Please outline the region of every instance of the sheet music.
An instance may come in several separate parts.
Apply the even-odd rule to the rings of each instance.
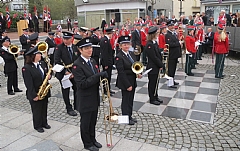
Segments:
[[[62,65],[56,64],[53,68],[52,70],[56,72],[61,72],[64,68],[64,66]]]
[[[129,116],[127,115],[121,115],[123,116],[118,116],[118,124],[129,124]]]
[[[68,88],[73,86],[70,80],[69,79],[72,74],[67,74],[69,75],[64,75],[63,79],[61,80],[62,86],[64,89]]]
[[[146,70],[142,75],[142,77],[148,74],[152,69],[151,67],[150,69]]]
[[[54,52],[54,48],[49,48],[48,55],[55,53]]]

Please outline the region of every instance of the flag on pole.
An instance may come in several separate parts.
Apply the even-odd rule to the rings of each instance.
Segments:
[[[34,7],[34,13],[38,12],[37,11],[36,4]]]
[[[50,26],[51,28],[52,23],[50,11],[50,8],[48,8],[48,18]]]
[[[47,9],[45,5],[44,7],[43,12],[45,15],[47,13]]]
[[[24,7],[24,17],[25,19],[27,17],[27,13],[25,5]]]
[[[10,28],[12,22],[10,16],[9,9],[7,5],[6,8],[6,16],[7,24],[7,28]]]

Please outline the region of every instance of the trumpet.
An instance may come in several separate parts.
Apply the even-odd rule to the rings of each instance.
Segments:
[[[100,83],[102,96],[102,100],[104,104],[103,107],[104,119],[105,129],[106,137],[107,147],[111,147],[113,146],[112,143],[112,127],[111,122],[116,122],[118,119],[118,113],[114,113],[112,105],[112,102],[110,96],[110,91],[108,81],[106,78],[102,79],[100,77]],[[109,129],[110,133],[109,135],[110,137],[110,144],[108,141],[108,134],[107,129]],[[109,104],[107,113],[108,111],[107,115],[105,112],[106,108],[106,104]],[[107,122],[108,120],[108,124]]]
[[[140,55],[142,51],[141,47],[137,45],[136,46],[136,47],[134,51],[135,56],[136,55]]]
[[[14,54],[15,61],[16,59],[17,61],[17,57],[15,55],[19,53],[20,51],[20,50],[19,46],[15,45],[10,45],[9,48],[9,54],[10,52],[13,56]]]

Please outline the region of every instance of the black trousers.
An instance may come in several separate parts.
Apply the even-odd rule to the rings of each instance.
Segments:
[[[147,65],[147,61],[146,50],[145,51],[144,47],[142,47],[143,52],[142,53],[142,63],[145,65]]]
[[[73,110],[72,105],[71,105],[69,96],[70,92],[70,88],[63,89],[61,82],[60,80],[61,87],[62,93],[62,94],[66,107],[67,111],[71,111]],[[73,107],[74,105],[74,111],[76,108],[76,93],[77,89],[76,84],[74,80],[75,79],[70,79],[70,81],[71,81],[73,85],[72,87],[74,95],[74,102]]]
[[[16,90],[18,89],[18,81],[17,70],[15,71],[6,73],[8,77],[7,82],[7,90],[8,94],[9,92],[13,92],[13,89]]]
[[[39,24],[36,24],[35,27],[35,32],[38,32],[39,34]]]
[[[140,58],[141,54],[139,55],[135,55],[136,57],[136,61],[140,61]]]
[[[135,90],[134,86],[132,90],[133,91],[121,90],[122,94],[122,101],[121,105],[122,115],[128,115],[130,119],[132,117],[133,103],[135,91]]]
[[[34,129],[36,129],[41,128],[47,124],[48,124],[47,121],[47,110],[48,102],[48,98],[43,98],[45,99],[37,101],[31,100],[29,100],[30,103],[33,116],[33,123]]]
[[[44,21],[44,32],[47,32],[47,21]]]
[[[150,100],[150,102],[151,102],[155,101],[158,97],[158,94],[156,90],[156,95],[154,95],[155,93],[155,89],[159,90],[158,89],[158,84],[155,83],[157,83],[158,74],[148,74],[148,80],[149,78],[148,87],[148,92]],[[156,86],[156,84],[157,85],[157,89]]]
[[[54,65],[54,54],[50,54],[50,58],[49,56],[50,60],[50,63],[53,67]]]
[[[108,73],[108,77],[107,80],[108,78],[109,89],[111,89],[110,83],[111,83],[112,67],[112,65],[108,66],[108,67],[106,70],[103,66],[103,71],[106,71]]]
[[[186,58],[185,69],[185,73],[188,74],[192,73],[191,70],[193,67],[192,65],[193,63],[192,57],[190,55],[192,54],[186,54]]]
[[[70,28],[72,32],[72,27],[71,23],[69,23],[67,24],[68,32]]]
[[[94,145],[92,144],[96,142],[95,135],[95,129],[97,118],[98,110],[94,111],[87,112],[81,113],[80,114],[81,117],[80,122],[80,132],[81,138],[83,142],[85,148],[88,147],[90,147]]]
[[[217,54],[216,52],[215,70],[215,77],[220,77],[218,78],[222,77],[223,73],[224,66],[225,56],[227,55],[223,54]]]
[[[178,59],[177,58],[175,59],[169,59],[168,64],[168,76],[169,76],[174,78],[176,70]]]

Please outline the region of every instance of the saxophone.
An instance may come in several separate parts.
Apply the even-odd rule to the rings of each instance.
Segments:
[[[51,76],[52,68],[49,68],[49,70],[41,86],[40,87],[38,92],[37,95],[40,101],[41,100],[45,98],[45,97],[48,93],[51,87],[52,89],[52,86],[48,83],[49,77],[50,74]]]

